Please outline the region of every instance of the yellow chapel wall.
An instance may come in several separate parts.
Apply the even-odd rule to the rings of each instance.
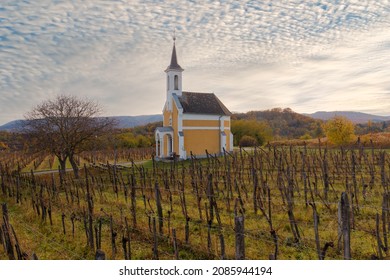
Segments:
[[[164,135],[163,138],[164,145],[163,146],[163,152],[166,157],[168,154],[168,142],[169,140],[168,135]]]
[[[219,134],[219,130],[215,129],[216,130],[203,130],[199,129],[199,130],[183,130],[184,136],[184,147],[188,156],[191,152],[195,155],[204,155],[206,154],[205,150],[212,154],[217,153],[218,155],[220,151],[220,147],[219,140],[220,142]]]
[[[163,126],[169,126],[169,121],[171,114],[171,112],[165,109],[163,113]]]
[[[183,126],[184,140],[184,147],[189,157],[191,150],[194,155],[205,155],[206,148],[208,152],[214,154],[214,153],[219,154],[221,151],[221,143],[222,137],[220,129],[220,126],[223,125],[223,130],[226,135],[225,139],[226,143],[225,149],[230,152],[230,122],[230,117],[224,116],[222,120],[219,120],[220,116],[213,116],[201,115],[197,116],[191,115],[183,115],[184,118],[182,122]]]

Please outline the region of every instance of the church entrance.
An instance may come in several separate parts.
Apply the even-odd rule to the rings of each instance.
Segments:
[[[155,132],[156,150],[156,158],[159,159],[167,158],[172,156],[173,152],[173,131],[172,127],[158,127]]]

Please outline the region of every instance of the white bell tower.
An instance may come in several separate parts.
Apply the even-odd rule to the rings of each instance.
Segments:
[[[169,111],[172,111],[172,94],[176,94],[177,96],[181,96],[182,94],[182,72],[184,71],[178,63],[177,58],[175,44],[176,38],[174,34],[173,39],[173,47],[171,59],[171,63],[170,64],[165,71],[167,75],[167,107]]]

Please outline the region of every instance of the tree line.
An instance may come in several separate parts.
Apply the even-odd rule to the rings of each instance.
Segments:
[[[283,109],[281,108],[273,108],[273,109],[262,111],[250,111],[246,113],[239,113],[232,116],[233,123],[237,120],[255,120],[262,123],[272,131],[272,138],[276,140],[285,139],[297,139],[305,136],[311,138],[317,138],[324,135],[324,131],[322,127],[323,121],[312,118],[295,112],[288,108]]]
[[[375,145],[383,148],[390,147],[390,122],[378,122],[370,121],[364,124],[355,124],[350,120],[345,117],[340,116],[336,116],[326,121],[312,118],[295,112],[288,108],[283,109],[278,108],[262,111],[252,111],[245,113],[232,114],[232,132],[234,136],[234,145],[243,147],[248,146],[263,145],[271,141],[295,140],[298,139],[303,140],[318,139],[326,137],[325,141],[330,145],[339,146],[344,146],[353,144],[368,145]]]

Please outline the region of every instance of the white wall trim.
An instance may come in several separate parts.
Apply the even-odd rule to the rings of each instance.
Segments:
[[[186,159],[186,152],[184,146],[184,136],[180,136],[180,133],[178,133],[179,145],[179,157],[182,159]]]
[[[220,135],[221,139],[220,146],[220,152],[222,153],[224,148],[225,150],[226,148],[226,135],[221,132]]]
[[[234,137],[232,133],[230,131],[230,147],[229,147],[231,152],[232,150],[233,152],[233,138],[234,140],[233,136]]]
[[[178,125],[178,129],[177,133],[182,131],[183,129],[182,113],[179,111],[178,114],[178,119],[177,117],[178,121],[177,119]]]

